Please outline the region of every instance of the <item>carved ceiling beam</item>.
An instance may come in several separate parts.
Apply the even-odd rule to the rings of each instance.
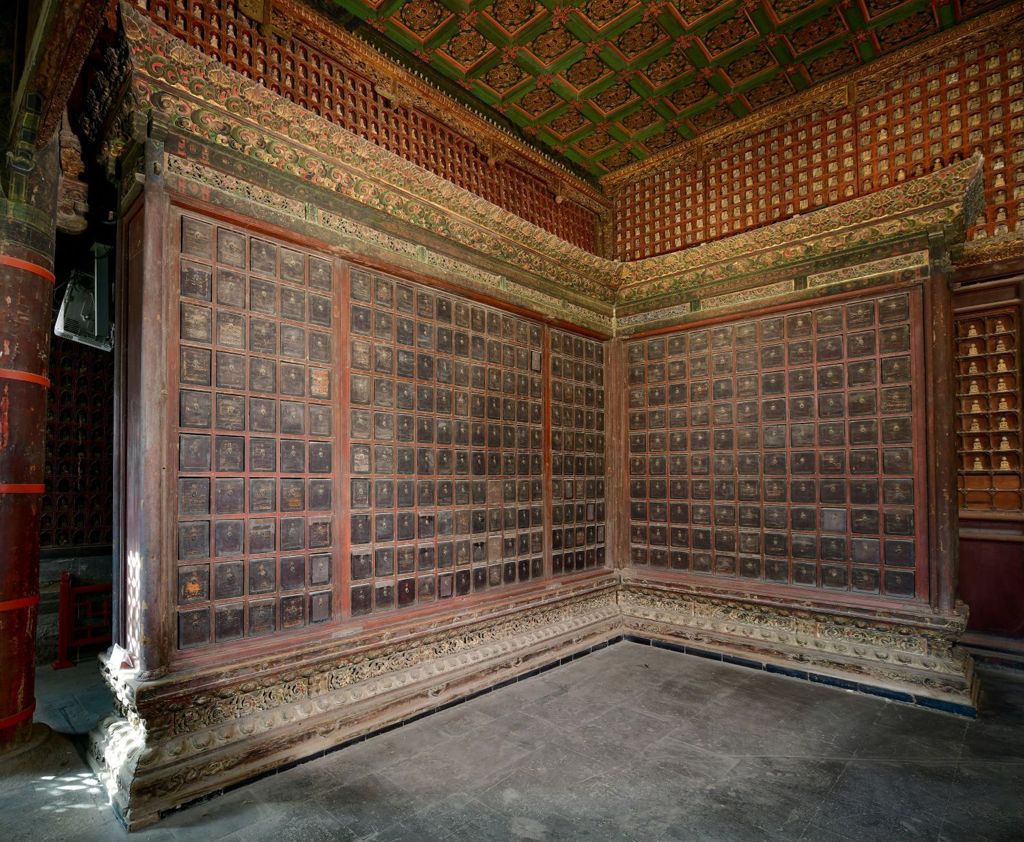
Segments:
[[[111,10],[109,0],[51,0],[43,4],[34,31],[28,36],[25,62],[12,103],[12,117],[9,136],[4,139],[4,147],[9,150],[15,142],[15,133],[22,124],[26,111],[38,104],[39,119],[34,140],[35,150],[42,149],[53,136],[61,122],[70,94],[87,55],[106,16]]]
[[[60,174],[58,189],[57,213],[56,224],[59,231],[71,234],[79,234],[87,229],[88,195],[88,186],[82,179],[85,167],[82,157],[82,145],[71,126],[65,111],[59,135],[59,152]]]

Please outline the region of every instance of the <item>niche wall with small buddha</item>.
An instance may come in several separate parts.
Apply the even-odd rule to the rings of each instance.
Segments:
[[[961,480],[959,491],[961,508],[974,511],[1018,511],[1022,508],[1021,483],[1018,331],[1018,317],[1014,306],[1003,305],[964,313],[956,322],[958,405],[958,450]]]

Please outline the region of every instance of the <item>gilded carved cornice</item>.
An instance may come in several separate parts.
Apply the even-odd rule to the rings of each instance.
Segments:
[[[974,218],[982,203],[980,156],[900,185],[747,232],[680,251],[628,263],[595,256],[275,94],[172,37],[126,4],[122,11],[132,70],[129,98],[136,114],[148,112],[152,123],[166,122],[170,130],[215,148],[222,147],[253,162],[393,218],[413,231],[423,230],[533,280],[523,289],[572,299],[575,304],[607,313],[613,305],[627,315],[680,303],[672,297],[734,292],[752,284],[744,280],[843,252],[863,252],[874,245],[926,231],[941,232],[950,246],[963,238],[966,220]]]
[[[982,202],[982,158],[978,155],[921,178],[837,205],[709,243],[624,265],[623,281],[618,290],[618,305],[700,289],[732,277],[768,272],[784,266],[846,250],[859,249],[887,240],[925,230],[942,230],[950,243],[963,238],[966,219],[973,219]]]
[[[546,289],[519,283],[505,275],[490,271],[469,260],[461,260],[413,239],[395,235],[334,209],[310,188],[300,196],[281,184],[256,184],[257,174],[234,171],[228,153],[208,152],[209,160],[201,164],[194,155],[194,144],[167,148],[165,176],[167,183],[177,194],[195,197],[208,196],[213,190],[243,214],[274,222],[293,231],[309,230],[312,237],[326,238],[352,260],[378,258],[391,265],[447,281],[466,291],[472,291],[525,308],[553,322],[563,321],[607,335],[612,334],[611,305],[600,307],[588,300],[585,305],[570,301],[556,289]]]
[[[133,68],[131,91],[139,106],[168,122],[170,129],[240,152],[249,158],[455,242],[599,302],[612,302],[614,294],[606,280],[614,276],[617,263],[594,255],[360,137],[302,108],[174,38],[127,4],[121,4],[121,14]]]
[[[1024,257],[1024,232],[1016,232],[1007,235],[978,239],[953,246],[950,255],[953,264],[958,267],[968,267],[1015,259]]]
[[[1008,43],[1020,43],[1024,36],[1024,3],[1017,2],[964,23],[874,61],[857,70],[816,86],[757,111],[748,116],[702,133],[697,137],[601,177],[600,184],[607,194],[612,196],[625,185],[672,166],[697,167],[719,147],[733,141],[815,112],[853,108],[857,103],[878,94],[889,81],[905,77],[915,69],[946,60],[953,49],[962,52],[995,37]]]

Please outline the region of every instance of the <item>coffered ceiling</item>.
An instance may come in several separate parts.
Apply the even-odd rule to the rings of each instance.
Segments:
[[[596,177],[621,168],[855,68],[985,10],[1004,4],[1002,0],[683,0],[660,2],[601,0],[318,0],[317,7],[382,44],[412,67],[448,81],[505,123],[577,168]]]

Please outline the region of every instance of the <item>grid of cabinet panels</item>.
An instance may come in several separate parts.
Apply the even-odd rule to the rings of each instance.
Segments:
[[[40,546],[45,547],[63,547],[110,546],[112,539],[112,473],[114,368],[112,355],[85,345],[51,336],[49,371],[51,383],[47,405],[46,456],[40,518]]]
[[[604,347],[602,343],[554,329],[551,334],[551,416],[552,474],[552,571],[554,575],[603,566],[606,558],[605,535],[605,422]]]
[[[912,380],[918,354],[912,332],[918,292],[901,293],[753,318],[636,341],[627,345],[630,529],[631,563],[708,575],[908,598],[916,596],[920,546],[920,477],[915,477],[915,392]]]
[[[349,316],[350,492],[350,602],[352,615],[363,615],[497,588],[544,577],[544,541],[542,333],[540,325],[467,300],[380,274],[352,268]]]
[[[1022,508],[1019,371],[1017,315],[1014,308],[1001,307],[957,319],[958,452],[960,464],[960,505],[963,509],[1017,511]]]
[[[191,215],[182,216],[178,267],[179,335],[177,378],[177,546],[176,587],[178,646],[182,649],[275,633],[329,620],[333,615],[332,584],[336,538],[332,521],[335,448],[333,408],[333,282],[331,261]]]

